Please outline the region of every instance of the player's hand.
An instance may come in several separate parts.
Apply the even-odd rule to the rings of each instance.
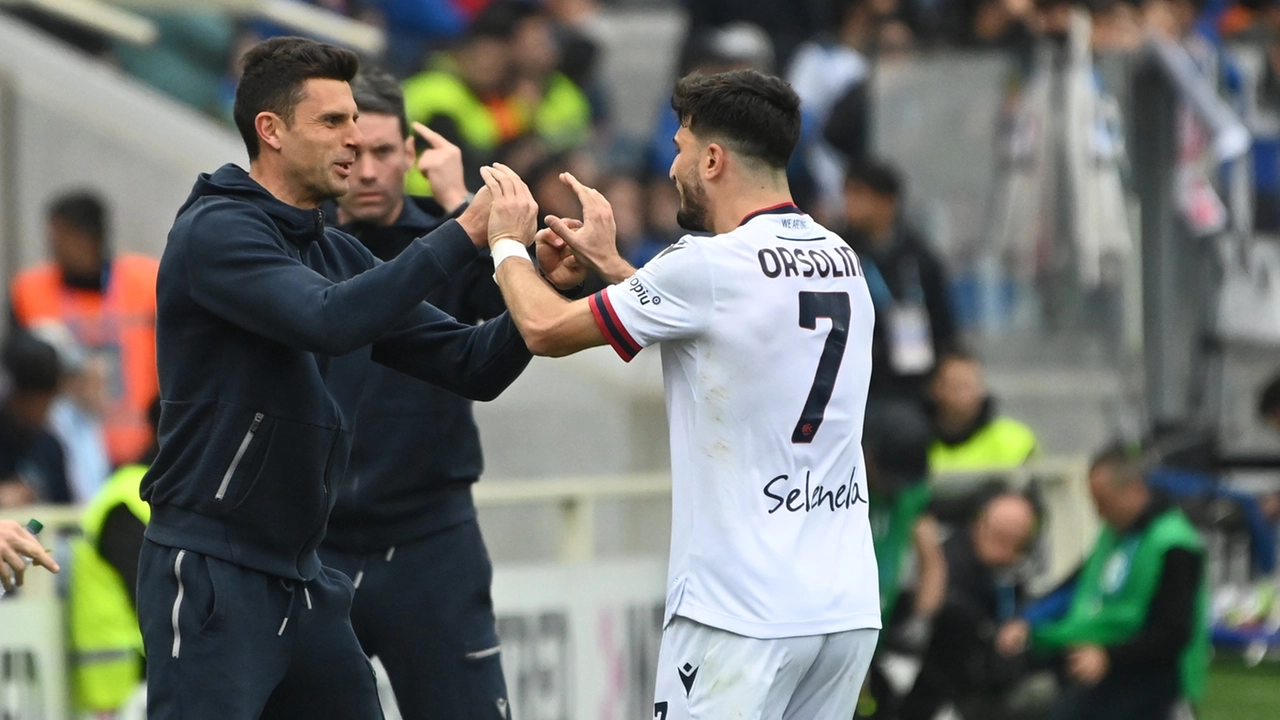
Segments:
[[[569,226],[565,219],[550,215],[545,218],[547,225],[572,248],[576,256],[607,279],[616,282],[618,263],[622,262],[616,247],[616,229],[612,207],[606,198],[598,191],[582,184],[570,172],[560,174],[560,180],[574,190],[583,208],[583,221],[581,227],[575,228]]]
[[[1099,682],[1106,674],[1109,668],[1109,657],[1105,649],[1096,645],[1084,645],[1070,651],[1067,656],[1067,666],[1068,674],[1077,681],[1089,685],[1093,685]]]
[[[18,523],[10,520],[0,520],[0,583],[6,591],[12,591],[15,587],[23,584],[26,564],[23,556],[30,557],[33,563],[44,567],[52,572],[58,572],[60,568],[34,536]]]
[[[539,266],[547,280],[560,290],[567,290],[582,284],[588,271],[573,253],[572,248],[550,228],[546,228],[535,234],[535,245]],[[565,223],[572,229],[579,229],[583,226],[579,220],[569,219]]]
[[[476,194],[467,208],[458,218],[458,222],[468,234],[474,244],[479,248],[487,248],[489,244],[489,220],[491,211],[493,195],[488,187],[483,187]]]
[[[481,173],[493,197],[488,226],[488,234],[490,246],[503,239],[514,239],[527,246],[533,243],[536,229],[537,205],[528,187],[516,173],[505,165],[497,163],[491,166],[481,167]]]
[[[466,200],[467,190],[465,183],[461,149],[422,123],[414,122],[413,130],[428,143],[429,147],[417,158],[417,168],[430,182],[433,195],[447,213],[452,213]]]
[[[1019,619],[1008,622],[1000,628],[996,636],[995,645],[998,652],[1006,657],[1010,657],[1018,654],[1025,650],[1029,639],[1029,624],[1024,620]]]

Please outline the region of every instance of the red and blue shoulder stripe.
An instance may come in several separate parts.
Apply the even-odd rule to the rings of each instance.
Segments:
[[[596,322],[605,338],[624,361],[630,362],[640,351],[642,347],[630,334],[622,324],[608,296],[608,287],[593,295],[589,299],[589,307]]]

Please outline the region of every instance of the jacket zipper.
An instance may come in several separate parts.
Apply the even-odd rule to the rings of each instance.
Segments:
[[[186,551],[181,549],[175,558],[174,571],[177,581],[177,591],[172,611],[171,618],[174,638],[171,652],[172,658],[179,658],[180,654],[181,640],[179,620],[181,607],[185,592],[183,580],[181,573],[181,567]]]
[[[261,422],[264,417],[264,413],[256,413],[248,431],[242,440],[234,457],[222,480],[220,485],[215,495],[215,500],[223,500],[231,480],[243,457],[251,443]]]

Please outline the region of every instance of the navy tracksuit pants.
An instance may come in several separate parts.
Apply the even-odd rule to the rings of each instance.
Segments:
[[[502,668],[491,594],[492,566],[475,518],[413,542],[374,553],[348,553],[322,547],[320,553],[323,563],[351,577],[356,588],[351,618],[355,633],[366,653],[379,658],[384,665],[404,720],[510,720],[511,716]]]
[[[382,720],[373,671],[357,640],[349,619],[353,589],[350,580],[327,567],[311,582],[292,581],[177,548],[144,541],[139,566],[138,611],[147,656],[148,720]]]

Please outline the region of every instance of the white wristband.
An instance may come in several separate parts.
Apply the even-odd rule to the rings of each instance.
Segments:
[[[512,258],[521,258],[527,261],[529,260],[528,251],[524,245],[513,239],[505,238],[498,241],[491,246],[491,255],[495,271],[495,281],[496,279],[496,271],[499,265],[505,260]]]

